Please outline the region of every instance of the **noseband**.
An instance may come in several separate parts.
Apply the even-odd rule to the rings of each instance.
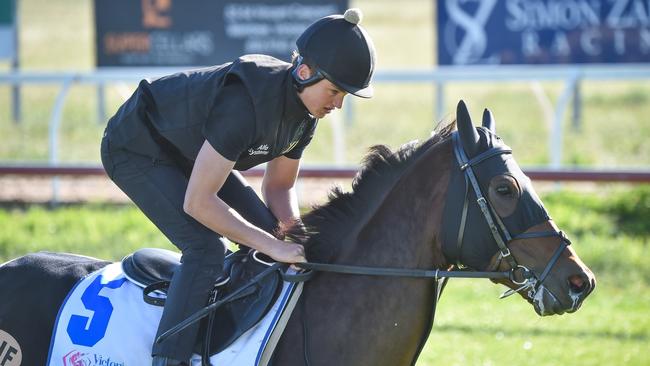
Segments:
[[[500,298],[506,297],[523,290],[531,289],[535,292],[543,283],[563,251],[571,242],[562,231],[545,231],[525,233],[512,237],[501,219],[483,195],[472,168],[492,157],[504,154],[511,154],[512,150],[503,146],[493,147],[479,154],[471,159],[468,158],[464,150],[458,133],[456,132],[452,136],[455,157],[465,178],[465,195],[457,239],[457,265],[462,268],[461,258],[461,251],[466,224],[469,201],[468,193],[471,186],[477,198],[476,202],[499,249],[499,257],[494,267],[495,271],[500,265],[501,261],[505,259],[510,267],[508,278],[514,283],[521,286],[519,288],[506,291]],[[517,262],[508,247],[513,240],[536,238],[541,237],[559,237],[562,241],[539,276],[533,271]],[[516,276],[519,271],[521,276]],[[499,278],[495,276],[490,278]]]

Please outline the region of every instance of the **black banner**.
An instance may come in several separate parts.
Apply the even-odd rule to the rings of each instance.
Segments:
[[[100,67],[111,66],[200,66],[218,64],[230,61],[244,54],[258,53],[270,55],[285,60],[289,60],[297,38],[313,21],[330,14],[341,14],[348,8],[348,0],[254,1],[246,0],[95,0],[96,48],[96,65]]]

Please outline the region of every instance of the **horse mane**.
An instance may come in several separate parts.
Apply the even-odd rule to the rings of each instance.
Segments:
[[[455,120],[445,123],[439,123],[431,137],[422,143],[412,142],[404,145],[394,152],[384,145],[373,145],[363,160],[361,168],[353,180],[351,192],[345,192],[339,187],[335,187],[328,193],[328,202],[322,205],[314,206],[311,211],[302,217],[302,221],[282,230],[286,239],[305,246],[309,260],[316,261],[328,261],[338,246],[343,244],[346,235],[361,222],[365,222],[364,217],[382,202],[383,198],[411,164],[430,148],[448,139],[456,127]]]

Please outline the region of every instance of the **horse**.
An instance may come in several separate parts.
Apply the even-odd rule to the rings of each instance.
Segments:
[[[385,146],[373,146],[348,193],[337,187],[330,193],[329,201],[304,215],[301,222],[283,231],[284,239],[304,245],[309,263],[324,264],[304,286],[301,296],[275,349],[272,364],[293,366],[312,365],[414,365],[431,330],[436,304],[444,286],[441,277],[466,276],[486,277],[509,288],[505,295],[518,294],[532,305],[538,315],[545,316],[576,312],[595,287],[595,275],[580,259],[564,234],[551,219],[528,179],[513,158],[512,152],[495,132],[495,120],[491,112],[485,108],[481,127],[475,127],[462,99],[457,106],[455,123],[439,125],[432,137],[421,143],[410,143],[393,152]],[[22,347],[22,365],[44,365],[58,307],[78,280],[110,263],[101,259],[53,253],[37,253],[24,256],[0,266],[0,341],[7,339]],[[124,329],[125,334],[138,329]]]

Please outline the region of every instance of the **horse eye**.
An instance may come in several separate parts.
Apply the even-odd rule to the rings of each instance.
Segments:
[[[496,192],[500,194],[501,195],[510,195],[512,192],[511,187],[507,185],[501,185],[496,188]]]

